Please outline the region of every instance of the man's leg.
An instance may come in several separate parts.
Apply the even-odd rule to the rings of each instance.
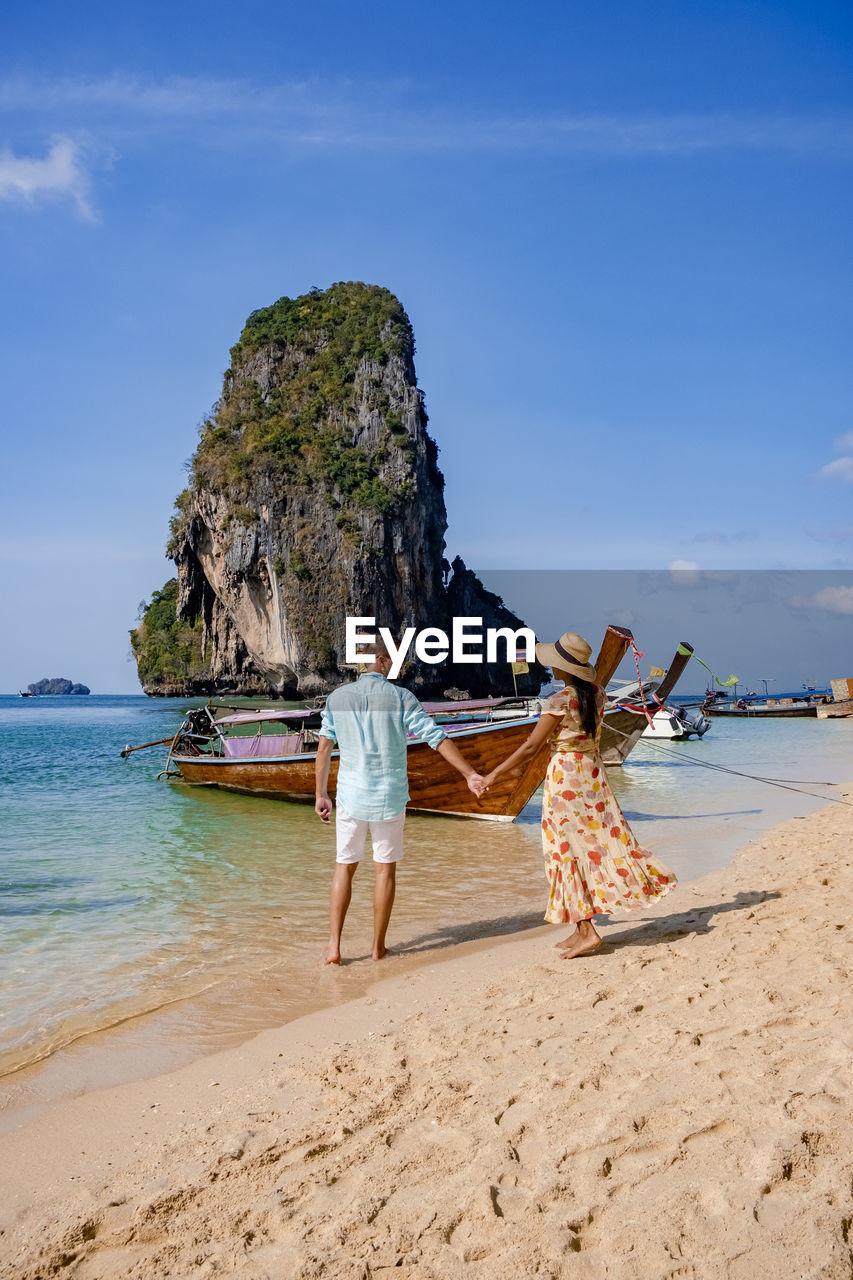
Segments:
[[[358,861],[347,864],[337,863],[333,877],[330,896],[330,940],[324,956],[325,964],[339,964],[341,957],[340,947],[342,931],[352,894],[352,881],[358,866]]]
[[[375,862],[376,876],[374,894],[374,937],[372,959],[377,960],[384,958],[386,951],[385,941],[396,892],[396,863],[383,863]]]
[[[399,814],[389,820],[371,821],[370,827],[376,876],[374,894],[374,927],[373,960],[381,960],[386,954],[386,934],[396,893],[396,865],[403,855],[403,831],[405,819],[405,809]]]
[[[338,807],[336,814],[336,865],[330,893],[330,940],[324,956],[325,964],[339,964],[341,957],[340,946],[343,926],[351,899],[353,878],[359,862],[364,854],[368,826],[367,822],[351,818]]]

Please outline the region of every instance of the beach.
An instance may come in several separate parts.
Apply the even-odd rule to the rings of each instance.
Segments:
[[[15,1122],[18,1109],[161,1073],[314,1011],[362,996],[375,977],[364,950],[371,929],[371,892],[362,872],[357,878],[345,941],[354,964],[317,979],[315,955],[325,936],[335,832],[319,823],[310,805],[290,805],[156,780],[166,748],[120,759],[121,746],[174,734],[186,704],[168,700],[93,695],[85,699],[0,699],[4,741],[17,766],[0,777],[5,818],[0,835],[0,1134]],[[683,884],[727,865],[739,847],[785,819],[819,809],[826,783],[843,783],[850,775],[853,720],[720,724],[699,741],[639,744],[623,768],[610,771],[611,784],[638,838],[674,870]],[[395,952],[388,971],[401,971],[450,953],[459,945],[539,928],[544,910],[539,796],[512,823],[494,824],[412,814],[406,822],[406,853],[389,938]],[[795,790],[768,785],[749,775],[796,780]]]
[[[7,316],[3,501],[0,516],[0,889],[0,1280],[751,1280],[853,1280],[853,647],[853,464],[847,202],[851,156],[851,7],[796,4],[462,6],[234,6],[18,5],[5,25],[0,210],[9,248],[0,267]]]
[[[381,981],[360,999],[309,1015],[167,1075],[58,1100],[0,1139],[0,1254],[5,1280],[68,1274],[88,1280],[125,1276],[388,1277],[665,1277],[849,1277],[851,1270],[853,1095],[849,1006],[853,809],[832,804],[763,833],[726,868],[684,886],[648,911],[612,921],[601,950],[578,962],[563,962],[550,944],[562,931],[543,928]]]

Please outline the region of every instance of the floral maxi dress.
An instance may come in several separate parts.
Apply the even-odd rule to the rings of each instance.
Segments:
[[[605,696],[596,686],[598,725],[594,739],[582,730],[577,697],[571,687],[553,695],[542,704],[542,713],[560,717],[560,723],[551,741],[551,758],[545,780],[542,813],[543,848],[550,891],[545,920],[554,923],[576,923],[595,914],[605,914],[647,906],[670,891],[678,883],[674,874],[650,852],[638,845],[611,789],[598,750]]]

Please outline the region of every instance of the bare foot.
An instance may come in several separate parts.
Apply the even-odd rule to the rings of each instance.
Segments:
[[[340,965],[341,961],[341,957],[340,950],[330,944],[327,948],[324,954],[323,961],[325,965]]]
[[[556,949],[561,950],[569,946],[572,942],[576,940],[578,936],[578,931],[576,927],[566,938],[560,940],[553,944]]]
[[[372,959],[375,961],[381,960],[392,954],[393,954],[388,947],[383,946],[374,948],[372,955]]]
[[[602,939],[593,929],[589,934],[581,935],[578,931],[573,935],[570,946],[559,953],[562,959],[571,959],[590,952],[598,948],[602,944]]]

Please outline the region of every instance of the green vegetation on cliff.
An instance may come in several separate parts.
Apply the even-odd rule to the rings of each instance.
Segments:
[[[303,346],[310,337],[322,339],[323,350],[311,364],[327,379],[330,388],[341,387],[363,358],[385,364],[390,354],[400,354],[413,349],[412,329],[404,309],[398,299],[386,288],[357,282],[339,282],[324,290],[314,289],[295,299],[283,297],[269,307],[258,309],[250,314],[240,339],[231,350],[232,365],[240,365],[254,352],[275,343],[290,346]]]
[[[321,487],[333,508],[390,513],[397,499],[379,473],[391,442],[411,458],[414,448],[400,414],[401,406],[392,404],[381,374],[393,355],[410,361],[414,348],[412,329],[402,305],[387,289],[350,281],[277,302],[251,314],[237,344],[233,347],[220,401],[203,427],[193,463],[192,483],[227,495],[237,507],[261,477],[279,484]],[[375,411],[383,422],[379,437],[369,448],[353,441],[353,425]],[[179,532],[183,513],[180,498],[173,528]]]
[[[209,678],[209,671],[205,663],[202,645],[202,622],[200,618],[191,623],[176,617],[178,582],[173,578],[168,581],[160,591],[155,590],[149,603],[141,605],[139,625],[130,632],[131,645],[138,665],[139,678],[143,685],[164,685]]]

